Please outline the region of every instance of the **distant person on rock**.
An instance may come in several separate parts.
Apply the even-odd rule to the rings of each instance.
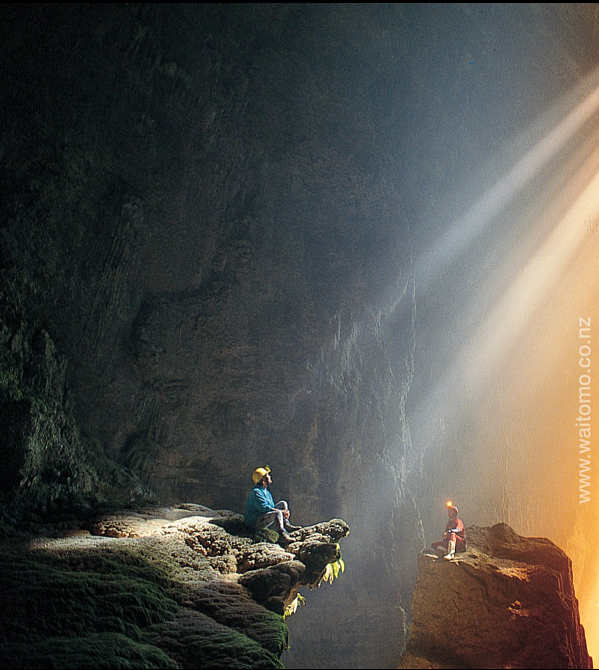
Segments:
[[[290,513],[287,502],[281,501],[276,504],[269,489],[272,480],[269,466],[258,468],[251,474],[254,485],[247,499],[244,515],[246,525],[251,528],[260,530],[268,527],[275,523],[282,540],[287,543],[293,541],[287,531],[299,530],[300,526],[293,526],[289,523]]]
[[[447,502],[447,510],[449,519],[446,525],[445,532],[443,535],[443,540],[439,542],[434,542],[430,545],[436,551],[439,556],[443,556],[444,560],[449,560],[453,559],[456,553],[464,552],[466,550],[465,533],[465,529],[463,521],[458,517],[459,509],[450,502]]]

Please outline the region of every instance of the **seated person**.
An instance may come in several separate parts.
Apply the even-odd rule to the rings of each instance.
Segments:
[[[454,557],[456,552],[460,553],[466,551],[465,532],[464,523],[458,516],[458,508],[453,505],[450,501],[447,506],[448,515],[449,519],[446,525],[445,531],[442,542],[433,542],[431,545],[435,550],[439,556],[443,556],[445,560],[450,560]]]
[[[246,501],[244,516],[246,525],[255,529],[264,529],[275,523],[281,538],[286,542],[291,542],[292,538],[288,535],[288,531],[294,531],[301,527],[291,525],[289,522],[290,512],[286,501],[280,501],[276,505],[268,486],[273,482],[270,475],[271,469],[267,466],[263,468],[257,468],[252,475],[254,485]]]

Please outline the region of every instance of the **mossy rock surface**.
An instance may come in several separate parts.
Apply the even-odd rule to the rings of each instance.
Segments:
[[[256,537],[238,525],[236,515],[230,512],[216,512],[195,504],[176,507],[149,507],[105,513],[66,532],[57,526],[53,535],[4,540],[0,545],[0,592],[3,598],[0,613],[0,668],[282,668],[280,657],[287,647],[288,631],[282,613],[302,585],[316,586],[330,556],[336,553],[338,535],[350,532],[346,525],[337,520],[296,532],[292,546],[284,549],[263,533]],[[312,552],[310,569],[296,557],[307,553],[305,547],[321,547],[321,552]]]
[[[91,633],[81,637],[64,637],[50,638],[23,644],[9,644],[4,647],[5,652],[0,667],[5,668],[26,667],[31,668],[80,670],[84,668],[110,669],[115,668],[143,668],[149,670],[165,670],[179,667],[177,663],[162,650],[153,645],[136,642],[122,633]],[[13,658],[26,659],[26,665],[15,666]]]
[[[2,594],[2,624],[0,628],[0,639],[4,652],[0,661],[1,667],[14,668],[18,658],[20,667],[41,668],[170,668],[178,666],[166,653],[148,642],[147,627],[162,623],[173,616],[178,606],[173,597],[178,589],[163,571],[131,555],[107,552],[97,553],[97,549],[59,555],[37,551],[31,552],[26,545],[14,544],[0,550],[0,557],[3,567],[0,577],[0,590]]]
[[[193,669],[200,667],[207,668],[284,668],[276,655],[248,636],[219,623],[209,616],[193,610],[181,610],[175,618],[162,628],[156,644],[181,661],[179,667]],[[249,621],[245,629],[252,627]],[[283,651],[281,647],[279,654]]]

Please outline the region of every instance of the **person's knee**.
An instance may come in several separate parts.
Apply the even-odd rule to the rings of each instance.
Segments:
[[[277,503],[276,508],[280,509],[281,510],[289,510],[288,503],[284,500]]]

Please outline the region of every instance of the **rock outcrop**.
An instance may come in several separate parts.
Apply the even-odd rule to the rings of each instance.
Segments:
[[[4,603],[0,626],[0,667],[61,667],[65,668],[98,667],[192,668],[202,667],[271,668],[283,667],[278,659],[288,646],[284,615],[293,611],[299,588],[319,586],[329,566],[340,559],[338,540],[350,533],[346,523],[337,519],[291,532],[292,542],[283,548],[276,541],[279,534],[268,530],[251,533],[243,524],[243,517],[230,511],[214,511],[195,503],[172,507],[148,507],[102,515],[84,524],[70,524],[42,537],[6,540],[1,548],[3,567],[0,583]]]
[[[580,623],[578,603],[574,593],[571,561],[561,549],[547,539],[522,537],[505,524],[467,528],[468,550],[449,562],[424,553],[419,556],[419,570],[413,604],[414,617],[411,628],[411,639],[400,663],[399,668],[592,668],[592,659],[588,656],[584,630]]]

